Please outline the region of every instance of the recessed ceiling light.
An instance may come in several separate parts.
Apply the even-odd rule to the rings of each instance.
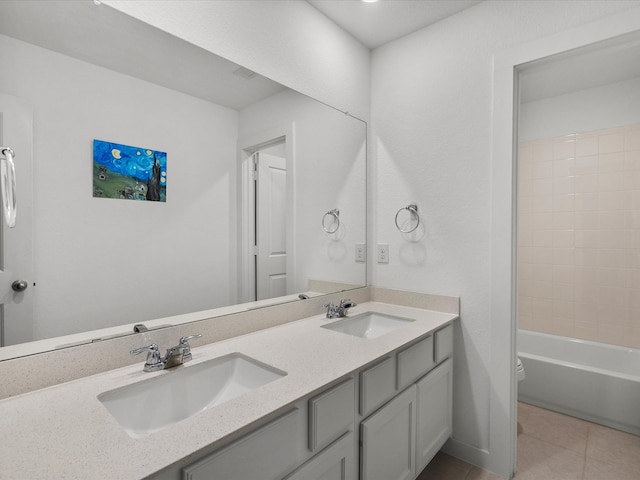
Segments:
[[[362,0],[362,2],[367,3],[375,3],[379,1],[377,0]]]

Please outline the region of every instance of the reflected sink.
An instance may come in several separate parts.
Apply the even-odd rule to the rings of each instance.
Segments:
[[[132,438],[140,438],[174,424],[204,410],[208,409],[285,376],[287,373],[238,353],[234,353],[191,366],[168,371],[159,376],[100,394],[98,399]]]
[[[415,321],[414,319],[400,317],[374,312],[366,312],[352,317],[348,317],[343,319],[326,325],[322,325],[323,328],[362,338],[369,339],[376,338],[389,332]]]

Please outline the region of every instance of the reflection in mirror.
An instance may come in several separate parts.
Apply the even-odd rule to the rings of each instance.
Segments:
[[[285,301],[299,301],[299,295],[313,296],[366,285],[366,263],[355,259],[356,244],[366,243],[366,126],[363,122],[105,6],[73,1],[4,1],[0,3],[0,116],[0,142],[15,149],[18,184],[18,216],[15,229],[3,231],[0,284],[3,306],[1,359],[133,332],[133,325],[155,328]],[[94,181],[93,140],[138,147],[142,156],[148,151],[166,152],[166,202],[126,199],[149,187],[144,179],[115,191],[125,198],[99,198],[94,186],[106,177],[115,178],[113,170],[99,170]],[[321,226],[323,214],[335,207],[340,208],[340,230],[328,235]],[[26,280],[28,289],[14,293],[9,286],[16,280]]]

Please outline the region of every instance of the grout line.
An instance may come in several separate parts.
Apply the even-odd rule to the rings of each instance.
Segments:
[[[586,471],[586,466],[587,460],[589,457],[588,453],[589,449],[589,445],[592,440],[592,431],[595,425],[596,424],[590,423],[592,422],[587,422],[588,424],[587,434],[587,438],[585,446],[584,464],[583,471],[583,477],[582,475],[583,480],[585,479]]]

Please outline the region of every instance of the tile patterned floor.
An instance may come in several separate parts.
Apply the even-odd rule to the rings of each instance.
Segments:
[[[640,437],[519,402],[518,407],[518,451],[517,472],[513,480],[640,480]],[[500,480],[498,476],[440,452],[420,475],[417,480]]]

